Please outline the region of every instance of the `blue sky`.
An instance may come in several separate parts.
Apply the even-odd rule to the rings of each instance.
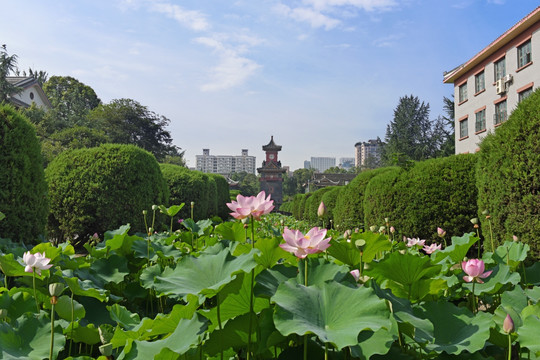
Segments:
[[[453,94],[453,86],[442,83],[443,73],[466,61],[539,5],[533,0],[242,0],[236,1],[154,0],[0,0],[3,15],[0,24],[0,44],[6,44],[10,53],[19,56],[19,67],[48,71],[49,75],[72,76],[92,87],[103,102],[129,97],[171,120],[169,128],[175,144],[184,149],[188,165],[195,166],[195,156],[208,147],[211,154],[237,155],[246,147],[260,166],[264,155],[261,147],[269,142],[271,134],[282,147],[279,159],[293,170],[303,167],[303,161],[313,156],[354,157],[354,143],[384,136],[400,97],[411,94],[430,104],[432,120],[442,113],[442,98]]]

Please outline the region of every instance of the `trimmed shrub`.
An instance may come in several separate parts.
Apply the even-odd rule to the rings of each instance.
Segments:
[[[513,235],[518,236],[521,241],[528,243],[531,248],[531,255],[533,259],[540,260],[540,107],[540,91],[536,90],[526,99],[520,102],[507,121],[493,133],[488,134],[480,144],[477,168],[478,208],[482,231],[485,239],[484,244],[491,250],[488,219],[480,213],[484,210],[489,211],[495,247],[507,240],[511,240]]]
[[[340,193],[336,201],[336,208],[333,215],[337,226],[342,229],[357,227],[361,227],[364,221],[363,202],[365,188],[371,179],[381,173],[388,171],[388,168],[379,168],[377,169],[364,171],[357,175]]]
[[[230,200],[229,185],[225,177],[219,174],[208,174],[213,177],[216,183],[217,193],[217,214],[221,219],[226,220],[229,216],[230,209],[226,205]]]
[[[318,216],[318,209],[325,193],[327,193],[335,187],[325,187],[315,191],[311,197],[310,205],[309,210],[309,219],[308,217],[309,222],[313,224],[317,224],[318,226],[322,226],[322,220]],[[329,225],[328,223],[328,219],[324,219],[325,221],[325,225]]]
[[[365,189],[363,203],[364,201],[364,222],[367,228],[374,225],[378,226],[385,225],[385,218],[389,217],[390,224],[397,228],[397,223],[400,223],[401,214],[396,211],[398,207],[399,192],[395,185],[399,180],[400,176],[404,171],[401,167],[391,167],[388,171],[382,172],[372,178],[367,185]]]
[[[306,194],[296,194],[295,196],[294,194],[292,209],[292,216],[296,219],[298,220],[299,218],[299,210],[302,199],[305,195]]]
[[[300,201],[298,207],[298,215],[297,219],[299,220],[303,220],[304,218],[304,214],[305,212],[308,213],[305,210],[306,206],[306,203],[308,199],[312,194],[313,193],[305,193],[300,199]]]
[[[477,209],[477,192],[475,182],[475,175],[476,157],[472,154],[463,154],[443,158],[431,159],[415,163],[413,167],[405,171],[401,171],[398,177],[393,174],[386,177],[375,177],[368,186],[371,195],[365,198],[365,220],[367,225],[385,225],[385,218],[389,218],[390,224],[394,226],[399,236],[416,237],[433,240],[437,240],[437,226],[447,231],[447,238],[474,230],[469,219],[476,217]],[[380,197],[374,196],[377,192],[380,196],[382,191],[388,192]]]
[[[44,174],[40,143],[36,136],[34,128],[24,116],[8,105],[0,105],[0,210],[6,217],[0,224],[0,237],[9,238],[18,242],[25,242],[36,243],[39,236],[44,234],[48,211],[47,188]]]
[[[53,160],[46,169],[46,177],[48,181],[51,206],[48,226],[54,238],[61,241],[68,240],[84,243],[95,233],[102,235],[105,231],[115,229],[124,224],[130,223],[132,231],[145,231],[145,226],[142,211],[147,209],[150,215],[152,205],[168,204],[169,193],[156,159],[151,153],[132,145],[105,144],[98,147],[66,151]]]
[[[313,196],[316,192],[312,192],[308,194],[306,194],[306,199],[304,203],[302,218],[302,220],[309,221],[310,221],[312,204],[314,201],[315,197]]]
[[[208,210],[208,176],[198,171],[193,171],[181,166],[170,164],[160,164],[161,171],[168,187],[170,192],[170,197],[169,204],[174,205],[185,204],[178,214],[179,218],[191,218],[191,202],[195,202],[193,212],[195,221],[207,218]]]
[[[335,222],[333,215],[336,207],[337,198],[344,187],[342,186],[331,187],[331,190],[323,194],[322,200],[327,208],[327,215],[323,219],[327,225],[330,221]]]
[[[209,174],[203,174],[207,179],[207,193],[208,197],[207,199],[208,203],[207,218],[210,218],[217,215],[218,211],[217,190],[217,186],[215,178]]]

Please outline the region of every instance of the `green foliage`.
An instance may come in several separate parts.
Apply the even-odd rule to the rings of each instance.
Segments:
[[[302,198],[306,197],[305,196],[305,194],[296,194],[295,196],[294,194],[292,209],[292,215],[296,220],[300,219],[299,215],[301,202],[302,202]]]
[[[59,126],[54,130],[59,130],[74,126],[82,126],[87,125],[86,115],[91,110],[97,107],[101,102],[93,89],[74,78],[69,76],[51,76],[44,85],[43,89],[53,108],[51,112],[54,116],[52,117],[57,121]]]
[[[389,168],[378,168],[378,169],[363,171],[358,175],[347,185],[343,189],[337,197],[335,209],[333,213],[335,223],[340,229],[344,229],[354,227],[361,227],[364,222],[364,196],[366,187],[372,178],[378,175],[388,171]]]
[[[182,156],[180,149],[172,144],[172,138],[169,132],[165,128],[171,122],[167,118],[151,111],[145,106],[132,99],[115,99],[108,104],[104,104],[97,107],[91,111],[88,116],[88,121],[95,127],[103,131],[112,143],[127,144],[131,144],[136,145],[154,154],[157,159],[161,162],[167,155]]]
[[[306,205],[307,201],[310,197],[312,193],[305,193],[300,199],[300,201],[298,207],[298,215],[297,219],[300,220],[304,219],[306,215],[304,214],[308,212],[304,209],[306,209]]]
[[[17,55],[8,55],[6,45],[2,45],[0,48],[0,104],[7,101],[9,97],[17,93],[21,90],[6,80],[6,77],[10,75],[10,73],[16,70],[17,64]]]
[[[368,185],[370,193],[364,200],[365,208],[365,217],[367,225],[381,225],[385,224],[384,218],[388,218],[399,234],[409,237],[419,237],[423,239],[437,239],[437,226],[447,230],[447,236],[452,236],[472,231],[472,225],[469,220],[476,216],[476,203],[477,193],[475,185],[475,172],[476,156],[471,154],[464,154],[443,158],[431,159],[415,163],[411,169],[401,172],[397,179],[390,175],[376,183]]]
[[[308,211],[309,216],[307,220],[312,224],[318,224],[319,226],[323,225],[321,220],[325,221],[326,225],[328,225],[328,218],[324,216],[323,220],[318,217],[318,209],[324,195],[336,187],[325,187],[320,189],[319,189],[312,194]]]
[[[480,144],[477,172],[478,202],[478,216],[481,221],[483,235],[486,239],[490,238],[490,227],[492,228],[495,247],[515,235],[531,246],[533,259],[540,260],[540,241],[538,235],[540,228],[540,166],[540,144],[538,140],[540,136],[540,91],[536,90],[533,94],[519,104],[504,124],[496,129],[495,133],[488,134]],[[481,212],[488,209],[491,218],[487,219]]]
[[[43,168],[40,145],[33,127],[25,117],[9,106],[0,106],[0,211],[5,215],[5,219],[0,223],[0,238],[10,238],[15,241],[22,241],[32,243],[38,241],[38,236],[44,234],[45,227],[48,210],[47,189]]]
[[[228,218],[230,210],[226,204],[230,202],[230,198],[229,185],[226,179],[222,175],[218,174],[207,174],[214,178],[216,184],[217,194],[216,198],[217,202],[217,215],[224,220]]]
[[[259,180],[255,174],[244,172],[246,171],[243,171],[230,174],[230,178],[234,181],[237,181],[240,190],[240,194],[244,196],[256,196],[260,191],[260,184]]]
[[[397,213],[393,210],[397,207],[398,201],[397,201],[399,193],[395,187],[396,183],[400,177],[400,175],[404,170],[398,167],[391,167],[388,171],[382,172],[372,178],[366,186],[364,190],[363,210],[364,214],[364,221],[367,227],[375,225],[376,226],[385,225],[385,218],[389,218],[391,226],[395,223],[399,215],[400,218],[402,214]]]
[[[67,239],[85,242],[95,233],[102,234],[108,229],[115,228],[129,222],[134,230],[143,231],[145,227],[142,211],[148,210],[154,205],[166,204],[170,195],[155,158],[149,153],[135,146],[106,144],[96,148],[73,150],[62,153],[50,164],[46,171],[51,202],[51,212],[49,216],[49,228],[56,239]]]
[[[197,221],[207,218],[209,211],[209,179],[208,175],[198,171],[193,171],[181,166],[170,164],[160,164],[161,170],[170,192],[170,198],[169,203],[175,205],[183,203],[187,205],[178,212],[178,218],[186,219],[191,217],[191,202],[194,202],[193,212],[194,220]],[[215,181],[211,184],[215,186]],[[214,209],[213,204],[211,209]]]
[[[217,185],[214,177],[209,174],[205,174],[207,181],[207,188],[206,193],[208,196],[208,209],[206,217],[210,218],[217,215],[218,211],[217,190]]]
[[[327,213],[325,217],[325,221],[329,221],[332,220],[335,224],[334,214],[336,207],[337,199],[339,195],[339,194],[344,187],[342,186],[338,186],[336,187],[332,187],[331,190],[323,194],[321,201],[324,202],[324,203],[327,208]]]

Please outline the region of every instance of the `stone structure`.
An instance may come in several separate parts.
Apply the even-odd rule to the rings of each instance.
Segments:
[[[283,178],[282,174],[287,171],[281,165],[281,163],[278,159],[278,153],[283,147],[275,144],[272,135],[270,142],[266,145],[262,146],[263,151],[266,153],[266,158],[263,162],[261,167],[256,169],[260,175],[260,189],[266,192],[267,195],[271,193],[271,197],[274,201],[275,209],[278,210],[283,201],[283,196],[282,192],[283,188]]]

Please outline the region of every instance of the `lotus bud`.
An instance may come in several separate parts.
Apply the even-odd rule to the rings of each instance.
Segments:
[[[155,211],[159,208],[158,207],[157,205],[152,205],[152,210]]]
[[[385,226],[381,226],[378,231],[380,233],[384,233],[386,231],[386,227]]]
[[[370,230],[371,232],[375,232],[377,229],[378,228],[374,225],[372,226],[370,226]]]
[[[510,315],[508,313],[503,323],[503,330],[508,334],[514,331],[514,323]]]
[[[318,208],[317,214],[319,218],[321,218],[327,213],[327,209],[322,200]]]
[[[519,239],[518,238],[516,235],[513,235],[513,240],[514,242],[518,242]]]
[[[143,210],[142,213],[143,215],[147,215],[148,211],[147,213],[147,210]]]
[[[193,208],[195,204],[195,202],[191,201],[190,206]]]
[[[6,318],[7,318],[8,312],[8,310],[6,309],[0,309],[0,320],[2,320]]]
[[[437,233],[439,237],[444,237],[446,235],[446,231],[439,227],[437,229]]]
[[[347,239],[351,236],[351,232],[352,233],[350,229],[349,229],[345,231],[343,235],[344,238]]]
[[[56,296],[56,297],[60,296],[64,289],[64,285],[61,283],[53,283],[49,285],[49,292],[51,296]]]
[[[111,343],[107,343],[109,344],[106,344],[99,346],[99,350],[102,355],[106,357],[110,357],[112,354],[112,352],[113,348]]]
[[[359,228],[355,228],[355,233],[359,233]]]
[[[385,223],[389,224],[387,223],[389,223],[389,219],[387,216],[385,219]]]
[[[390,229],[390,231],[392,234],[395,233],[395,229],[394,226],[391,226]]]

